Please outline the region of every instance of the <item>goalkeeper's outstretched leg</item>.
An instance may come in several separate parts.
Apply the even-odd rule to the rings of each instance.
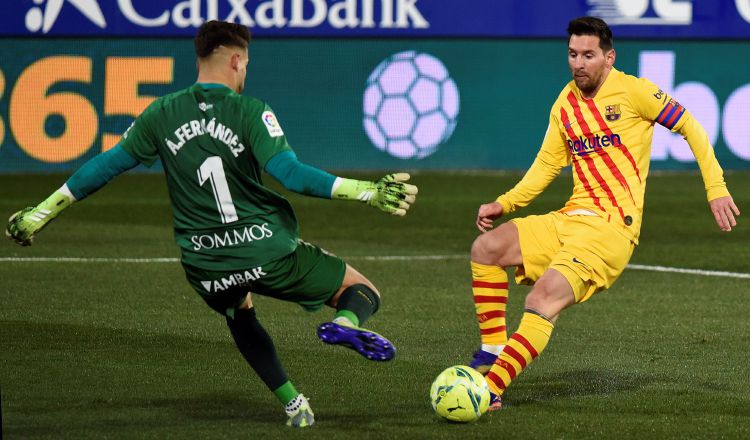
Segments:
[[[388,361],[395,357],[396,349],[389,340],[377,333],[361,327],[368,318],[378,311],[380,303],[380,294],[371,282],[348,264],[342,285],[327,304],[338,309],[333,321],[324,323],[319,326],[317,332],[319,338],[327,344],[340,345],[354,350],[367,359],[375,361]]]

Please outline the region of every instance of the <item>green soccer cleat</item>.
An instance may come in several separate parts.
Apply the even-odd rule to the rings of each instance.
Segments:
[[[27,207],[13,214],[10,218],[5,232],[6,236],[12,239],[18,244],[22,246],[30,246],[33,242],[35,234],[45,226],[47,222],[45,218],[51,213],[46,210],[38,210],[33,207]]]
[[[299,428],[311,426],[314,424],[314,414],[305,395],[300,394],[285,406],[285,410],[288,417],[286,424],[288,426]]]

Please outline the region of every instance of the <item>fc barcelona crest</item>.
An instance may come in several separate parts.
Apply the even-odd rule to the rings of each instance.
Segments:
[[[605,116],[606,120],[611,122],[619,119],[621,115],[620,108],[620,104],[616,104],[612,105],[609,105],[605,106]]]

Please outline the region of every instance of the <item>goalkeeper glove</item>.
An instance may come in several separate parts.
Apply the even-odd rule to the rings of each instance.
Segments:
[[[405,183],[411,177],[406,173],[396,173],[385,176],[376,182],[339,178],[333,183],[332,198],[346,200],[358,200],[392,215],[404,216],[415,200],[418,189],[415,185]]]
[[[64,209],[71,205],[76,200],[69,192],[66,187],[63,187],[45,200],[35,207],[27,207],[17,212],[11,216],[5,232],[8,237],[14,240],[18,244],[22,246],[30,246],[32,243],[36,234],[40,231]]]

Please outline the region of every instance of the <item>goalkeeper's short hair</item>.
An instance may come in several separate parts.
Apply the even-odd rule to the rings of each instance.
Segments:
[[[194,39],[194,43],[196,54],[198,58],[205,58],[212,54],[214,50],[220,46],[227,46],[240,47],[244,49],[248,47],[251,36],[249,29],[245,26],[235,23],[212,20],[206,22],[201,25]]]

